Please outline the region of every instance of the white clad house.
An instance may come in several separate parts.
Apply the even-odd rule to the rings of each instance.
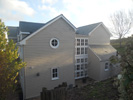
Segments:
[[[27,99],[39,96],[41,91],[44,86],[48,89],[52,89],[57,86],[63,82],[67,82],[68,85],[75,85],[75,80],[84,78],[85,77],[89,77],[98,81],[103,80],[104,80],[110,77],[118,74],[120,70],[120,68],[114,65],[113,65],[109,62],[109,58],[113,55],[116,55],[116,51],[110,44],[110,37],[111,35],[107,28],[106,28],[102,22],[98,23],[84,26],[77,28],[65,17],[62,14],[45,23],[36,23],[20,21],[18,27],[9,27],[9,31],[10,35],[8,37],[16,42],[19,47],[19,51],[20,57],[23,61],[27,63],[26,67],[21,69],[20,74],[20,78],[21,86],[23,91],[24,99]]]

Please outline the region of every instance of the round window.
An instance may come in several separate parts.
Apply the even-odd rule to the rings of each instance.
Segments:
[[[52,38],[50,41],[50,46],[53,48],[58,48],[59,44],[59,40],[55,38]]]

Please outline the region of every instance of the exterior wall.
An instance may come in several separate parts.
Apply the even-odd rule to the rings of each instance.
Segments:
[[[89,37],[89,44],[91,45],[95,45],[93,44],[98,45],[103,45],[110,44],[110,36],[103,26],[101,24],[97,29],[93,31]]]
[[[94,54],[90,48],[88,50],[88,61],[89,59],[88,66],[88,75],[89,77],[98,81],[100,80],[100,65],[101,67],[100,63],[99,58]]]
[[[119,64],[114,65],[110,66],[109,65],[109,70],[105,71],[105,63],[108,62],[110,65],[110,62],[108,61],[104,61],[102,62],[101,63],[101,69],[100,80],[104,80],[119,74],[121,70]]]
[[[22,87],[23,94],[24,92],[24,81],[25,75],[24,74],[25,68],[22,68],[19,73],[20,77],[21,89]],[[19,55],[20,59],[22,59],[22,61],[24,61],[23,56],[23,46],[19,46],[19,51],[17,52],[21,55]]]
[[[20,79],[21,87],[24,94],[24,69],[23,67],[20,71],[20,75],[19,73],[20,77]]]
[[[108,63],[110,62],[108,61],[105,61],[101,62],[101,69],[100,76],[100,80],[104,80],[111,77],[111,68],[109,66],[109,70],[105,71],[105,63],[109,62]]]
[[[69,86],[69,84],[75,84],[74,73],[74,50],[75,32],[61,17],[60,19],[50,25],[26,41],[26,45],[24,47],[24,61],[27,62],[27,65],[25,69],[25,87],[26,91],[25,92],[26,96],[25,99],[37,96],[39,96],[41,91],[42,91],[42,88],[45,87],[48,89],[52,89],[57,86],[63,82],[67,82]],[[51,73],[51,68],[58,68],[59,70],[59,79],[55,80],[52,80]],[[58,48],[54,49],[50,47],[50,42],[51,38],[56,38],[60,41],[58,42],[60,43]],[[39,75],[41,76],[37,76],[37,73],[41,74]]]

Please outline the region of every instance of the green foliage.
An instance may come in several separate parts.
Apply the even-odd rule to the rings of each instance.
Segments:
[[[121,58],[119,58],[119,61],[117,57],[112,58],[114,57],[110,58],[113,59],[115,59],[110,61],[114,62],[112,61],[117,61],[121,64],[120,65],[122,68],[121,74],[118,76],[119,77],[114,80],[117,82],[113,83],[118,86],[118,90],[120,93],[120,100],[133,100],[133,36],[129,38],[128,39],[128,40],[126,44],[125,43],[125,48],[123,53],[121,53]]]
[[[0,100],[5,100],[8,95],[8,93],[14,91],[15,87],[14,89],[16,82],[17,84],[17,79],[16,79],[18,75],[19,70],[26,65],[25,64],[25,63],[18,59],[19,55],[18,54],[18,48],[16,48],[16,44],[12,41],[14,40],[12,40],[8,42],[8,41],[5,34],[6,32],[8,35],[7,31],[8,33],[8,29],[9,28],[5,27],[4,23],[0,20]]]

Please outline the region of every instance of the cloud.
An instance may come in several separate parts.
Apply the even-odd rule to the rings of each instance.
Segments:
[[[59,0],[42,0],[43,5],[45,3],[51,4],[50,5],[54,4]]]
[[[2,19],[6,21],[15,20],[16,21],[21,20],[26,16],[33,16],[35,12],[30,6],[29,8],[29,6],[26,2],[17,0],[0,0],[0,17],[2,17]]]

